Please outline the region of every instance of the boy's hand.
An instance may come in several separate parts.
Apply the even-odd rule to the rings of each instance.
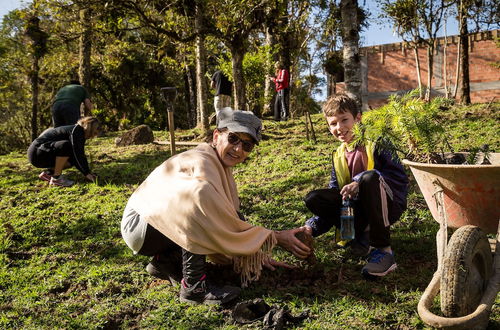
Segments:
[[[303,227],[293,229],[281,231],[275,231],[276,238],[279,245],[290,252],[297,257],[301,259],[305,259],[311,253],[311,249],[299,240],[295,235],[296,233],[301,231],[305,231],[305,227]]]
[[[340,193],[345,201],[345,199],[351,199],[355,198],[358,194],[359,190],[359,183],[354,181],[349,184],[345,185],[341,190]]]
[[[311,236],[312,236],[312,228],[308,226],[306,226],[306,225],[299,228],[303,229],[304,232]]]

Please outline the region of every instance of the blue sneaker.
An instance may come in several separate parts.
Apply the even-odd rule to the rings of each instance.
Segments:
[[[384,276],[393,271],[397,268],[397,266],[393,253],[384,252],[378,249],[374,249],[369,255],[368,259],[368,263],[362,268],[362,275],[368,275],[380,277]]]

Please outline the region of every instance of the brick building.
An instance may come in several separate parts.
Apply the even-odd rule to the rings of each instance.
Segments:
[[[377,107],[386,103],[389,95],[396,93],[403,93],[418,87],[414,49],[402,42],[361,48],[363,108]],[[493,30],[469,35],[469,60],[471,103],[484,103],[489,102],[493,99],[500,100],[500,69],[494,67],[492,63],[500,63],[500,47],[497,47],[495,40],[500,39],[500,30]],[[445,95],[445,85],[449,90],[453,91],[456,79],[458,35],[445,38],[438,38],[434,58],[432,86],[433,95]],[[421,79],[423,87],[427,84],[427,56],[425,47],[420,47],[418,51],[419,55]],[[339,86],[341,90],[345,86]]]

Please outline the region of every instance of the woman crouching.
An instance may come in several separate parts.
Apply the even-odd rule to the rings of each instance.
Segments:
[[[295,237],[295,233],[304,230],[299,228],[281,231],[274,231],[245,222],[239,211],[240,203],[231,168],[244,161],[261,138],[261,122],[252,112],[227,109],[219,111],[217,128],[213,133],[213,145],[204,143],[195,148],[170,158],[153,171],[131,196],[125,209],[121,225],[122,235],[126,243],[135,253],[154,257],[146,269],[152,275],[180,283],[180,300],[184,302],[214,304],[226,303],[236,298],[240,292],[240,288],[232,286],[215,287],[208,282],[205,270],[206,255],[216,262],[224,260],[232,262],[234,270],[240,274],[244,286],[250,281],[259,279],[263,266],[272,269],[276,266],[291,267],[285,263],[279,262],[271,258],[273,247],[278,244],[302,259],[308,256],[310,249]]]

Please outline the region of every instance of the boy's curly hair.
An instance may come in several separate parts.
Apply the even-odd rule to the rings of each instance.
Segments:
[[[322,109],[325,116],[331,117],[337,114],[348,112],[350,112],[355,118],[360,111],[359,108],[354,99],[345,93],[332,94],[324,104]]]

